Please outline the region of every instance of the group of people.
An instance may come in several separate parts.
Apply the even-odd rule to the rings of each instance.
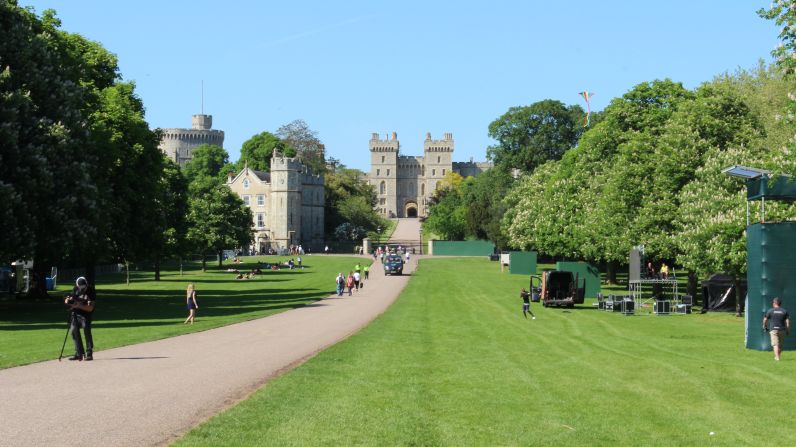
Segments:
[[[341,271],[335,279],[337,296],[342,296],[346,288],[348,289],[348,295],[351,296],[353,291],[357,291],[364,287],[364,281],[369,278],[369,265],[362,266],[360,263],[357,263],[352,271],[345,277]]]
[[[663,261],[660,268],[657,272],[652,262],[651,261],[646,264],[646,277],[649,279],[657,279],[668,280],[670,275],[669,266]]]

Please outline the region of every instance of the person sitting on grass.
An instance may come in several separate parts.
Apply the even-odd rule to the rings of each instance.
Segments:
[[[524,317],[527,319],[527,315],[526,312],[531,315],[535,321],[535,316],[530,309],[530,293],[523,287],[520,295],[523,301],[523,305],[522,309]]]
[[[241,280],[244,279],[244,275],[242,273],[238,273],[238,274],[235,279],[237,280]]]

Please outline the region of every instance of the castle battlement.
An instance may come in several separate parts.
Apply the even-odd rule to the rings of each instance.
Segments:
[[[393,131],[391,140],[386,134],[384,140],[380,139],[378,133],[372,133],[372,137],[369,143],[369,147],[371,152],[399,152],[400,144],[397,138],[397,133]]]
[[[161,130],[161,139],[159,147],[168,157],[182,166],[193,158],[193,149],[204,144],[209,144],[223,147],[224,137],[224,132],[220,130],[212,130],[212,115],[192,115],[192,126],[190,129],[184,128],[165,128]]]
[[[430,132],[427,134],[423,144],[424,152],[453,152],[454,148],[454,141],[451,133],[443,133],[443,139],[439,140],[432,140]]]

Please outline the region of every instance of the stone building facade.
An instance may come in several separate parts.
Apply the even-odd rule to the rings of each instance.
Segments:
[[[377,196],[376,210],[386,217],[424,217],[428,215],[428,201],[437,187],[438,182],[448,173],[455,172],[463,176],[475,176],[492,167],[492,163],[480,162],[453,162],[454,141],[451,133],[444,133],[441,140],[433,140],[428,132],[423,143],[423,156],[409,156],[400,154],[400,143],[397,137],[397,133],[393,132],[391,137],[387,136],[382,140],[377,133],[373,133],[369,143],[371,155],[371,169],[367,179],[375,189]]]
[[[236,175],[229,174],[227,184],[233,192],[237,193],[250,208],[253,214],[254,252],[265,253],[271,249],[278,250],[294,245],[320,252],[324,245],[324,176],[314,174],[297,159],[283,156],[275,152],[270,163],[271,172],[255,171],[247,166]]]
[[[163,133],[162,139],[159,147],[167,156],[170,159],[182,166],[192,159],[193,152],[194,148],[204,144],[212,144],[223,148],[224,136],[224,132],[220,130],[212,130],[212,115],[197,114],[192,116],[192,129],[167,128],[162,129]]]

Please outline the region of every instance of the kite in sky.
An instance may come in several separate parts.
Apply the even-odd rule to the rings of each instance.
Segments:
[[[594,93],[587,90],[586,91],[580,92],[579,91],[579,95],[583,97],[586,103],[587,107],[587,112],[586,116],[584,120],[584,127],[589,127],[590,123],[590,100],[594,95]]]

